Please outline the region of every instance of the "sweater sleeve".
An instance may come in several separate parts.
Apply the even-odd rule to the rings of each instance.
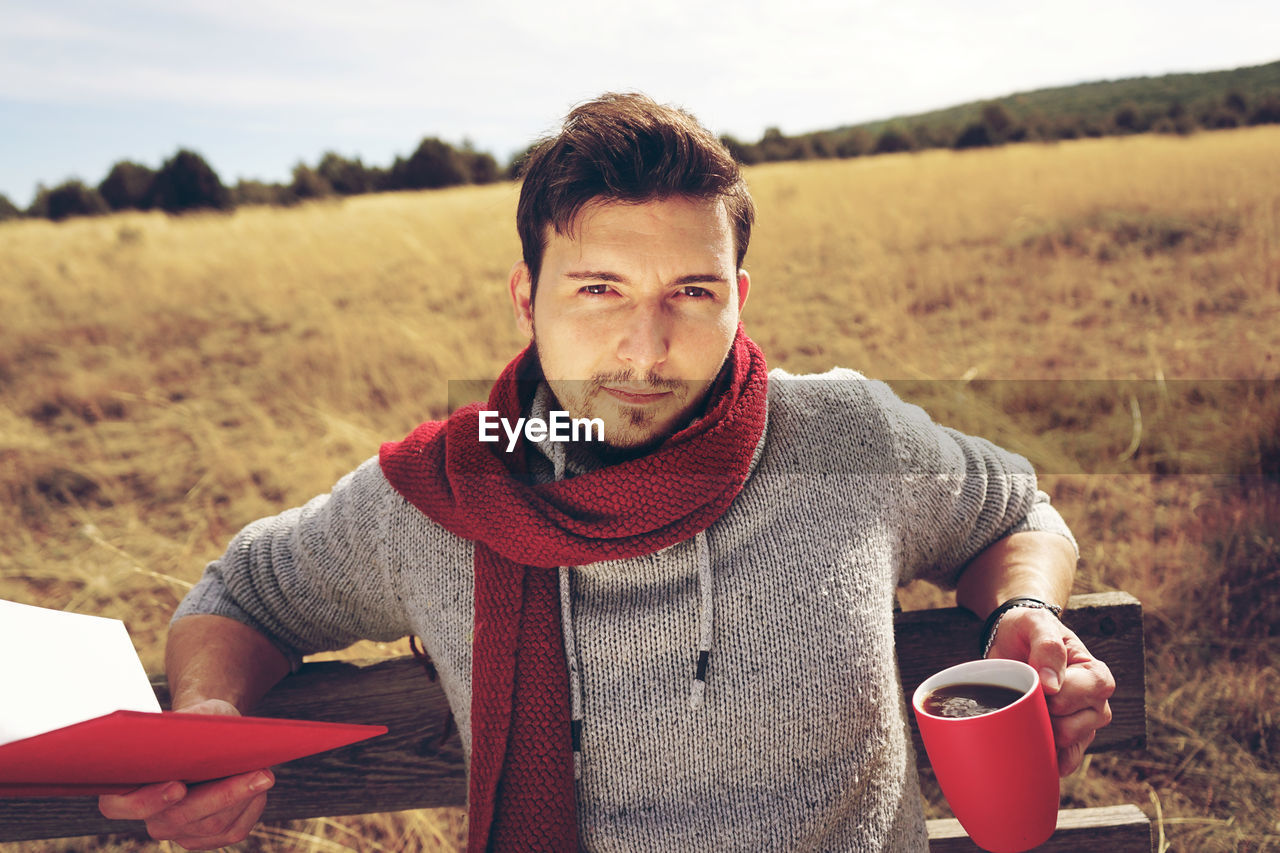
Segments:
[[[181,602],[172,619],[198,614],[220,615],[239,620],[267,636],[288,658],[296,670],[305,654],[344,647],[360,639],[392,641],[412,631],[391,585],[379,545],[386,514],[383,503],[392,492],[373,457],[337,483],[331,493],[317,497],[303,506],[251,523],[235,537],[224,555],[207,566],[202,578]]]
[[[901,584],[920,577],[950,589],[970,560],[995,540],[1019,531],[1049,531],[1063,536],[1077,547],[1070,530],[1050,502],[1049,495],[1038,489],[1035,471],[1026,459],[988,441],[936,424],[921,407],[901,401],[886,384],[871,381],[869,392],[879,399],[894,455],[898,533],[902,565]]]

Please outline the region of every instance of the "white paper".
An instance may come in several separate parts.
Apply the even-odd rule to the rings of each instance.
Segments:
[[[0,745],[120,710],[160,712],[160,706],[122,621],[54,610],[0,600],[0,701]]]

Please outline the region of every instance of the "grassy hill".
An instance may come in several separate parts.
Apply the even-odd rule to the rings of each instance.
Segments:
[[[1280,62],[1219,72],[1187,73],[1094,82],[1018,93],[999,98],[971,102],[936,111],[895,117],[790,136],[769,128],[758,142],[751,143],[725,138],[736,156],[744,163],[855,156],[933,148],[973,148],[1027,140],[1059,140],[1154,131],[1185,134],[1200,129],[1221,129],[1250,125],[1280,123],[1280,66]]]
[[[1156,77],[1141,77],[1084,83],[1018,93],[994,99],[971,102],[931,112],[900,116],[855,126],[876,134],[891,124],[906,127],[959,127],[981,120],[983,109],[992,104],[1000,106],[1015,120],[1025,122],[1037,118],[1053,120],[1078,118],[1099,124],[1107,123],[1122,106],[1130,105],[1141,111],[1167,112],[1177,104],[1192,113],[1211,106],[1216,107],[1231,93],[1241,94],[1248,105],[1270,95],[1280,95],[1280,62],[1215,72],[1170,74]]]

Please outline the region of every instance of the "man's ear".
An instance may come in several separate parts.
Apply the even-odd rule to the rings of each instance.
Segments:
[[[533,335],[533,298],[532,281],[528,266],[524,261],[518,261],[511,269],[509,281],[509,289],[515,315],[517,327],[530,339]]]
[[[739,314],[741,314],[747,300],[750,288],[750,278],[748,273],[744,270],[738,270],[737,287],[737,298]]]

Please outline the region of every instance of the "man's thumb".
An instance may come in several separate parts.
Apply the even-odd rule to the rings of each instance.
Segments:
[[[1066,646],[1060,634],[1040,629],[1032,639],[1028,663],[1039,671],[1041,683],[1048,694],[1056,694],[1061,688],[1068,656]]]

